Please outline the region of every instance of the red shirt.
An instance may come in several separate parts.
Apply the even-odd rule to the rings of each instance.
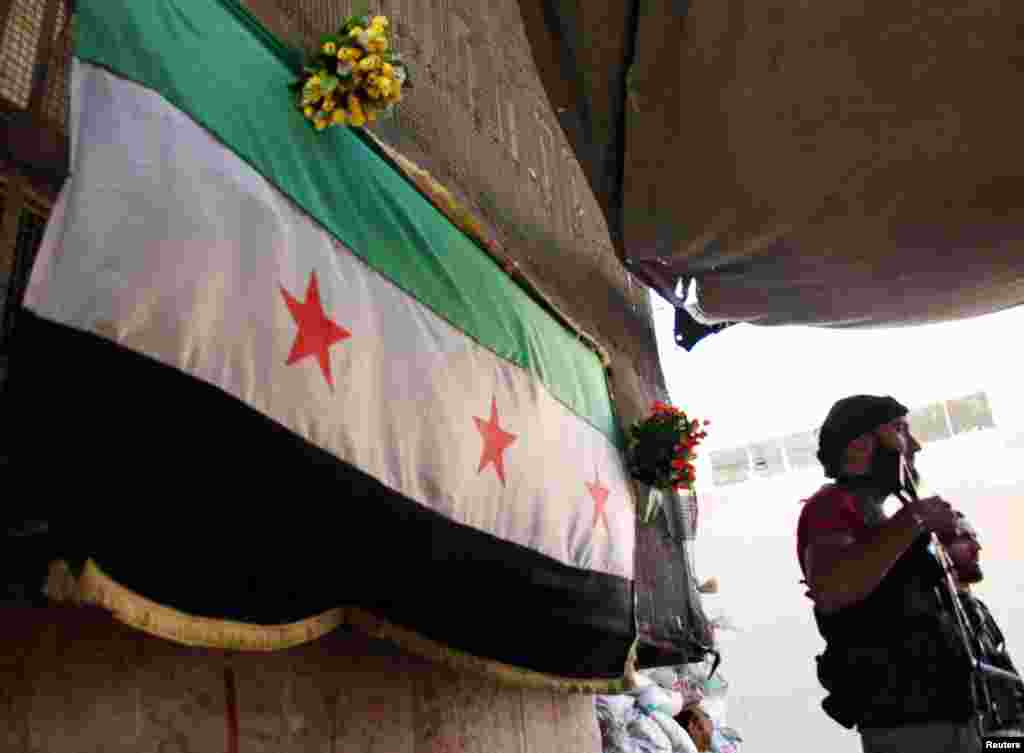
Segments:
[[[834,484],[827,484],[805,502],[800,514],[797,527],[797,557],[806,578],[805,564],[803,560],[806,548],[811,541],[821,535],[827,533],[850,532],[855,538],[860,536],[867,526],[857,504],[856,496],[852,492]]]

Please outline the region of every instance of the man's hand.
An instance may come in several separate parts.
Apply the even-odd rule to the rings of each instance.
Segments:
[[[957,521],[956,514],[949,503],[938,496],[931,496],[912,502],[907,506],[910,513],[918,518],[927,529],[941,536],[953,536],[957,529]]]
[[[937,532],[956,529],[956,517],[949,503],[939,497],[928,497],[911,503],[881,524],[869,529],[866,534],[856,539],[851,533],[838,532],[817,536],[807,546],[804,557],[809,588],[808,594],[823,613],[831,613],[860,601],[875,590],[899,558],[919,537],[922,528]]]

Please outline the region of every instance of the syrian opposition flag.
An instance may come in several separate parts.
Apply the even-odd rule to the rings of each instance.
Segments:
[[[190,3],[185,14],[158,0],[80,0],[71,87],[72,175],[59,196],[31,277],[10,374],[25,468],[41,498],[62,503],[61,554],[147,603],[199,620],[258,626],[285,626],[341,607],[359,610],[410,644],[541,677],[614,683],[622,677],[634,633],[632,585],[635,517],[604,372],[598,357],[540,307],[357,136],[343,127],[317,134],[289,104],[287,52],[230,0]],[[136,609],[130,618],[145,629],[151,617]]]

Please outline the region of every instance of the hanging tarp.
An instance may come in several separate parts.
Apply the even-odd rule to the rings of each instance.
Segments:
[[[134,625],[194,644],[280,648],[345,622],[361,623],[421,653],[485,668],[512,681],[591,689],[619,687],[634,637],[633,596],[634,509],[620,452],[621,442],[600,358],[551,316],[365,143],[343,127],[318,134],[289,103],[293,58],[232,0],[198,3],[85,0],[79,3],[72,79],[72,174],[57,202],[31,278],[8,397],[19,407],[23,467],[52,469],[51,491],[79,494],[61,529],[64,553],[80,578],[77,597],[107,607]]]
[[[577,55],[537,62],[546,87],[562,96],[567,135],[592,175],[621,159],[619,183],[592,182],[628,268],[676,306],[678,281],[697,280],[699,305],[694,312],[704,325],[725,321],[858,327],[910,325],[975,316],[1024,303],[1024,155],[1017,146],[1023,113],[1013,95],[1024,83],[1018,48],[1024,9],[1016,3],[959,4],[811,5],[804,3],[629,1],[596,7],[556,0],[520,0],[524,8],[544,8],[545,30],[527,28],[536,49],[543,33]],[[623,81],[622,89],[607,91],[608,81]]]

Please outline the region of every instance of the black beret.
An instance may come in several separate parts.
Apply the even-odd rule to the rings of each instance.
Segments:
[[[825,468],[826,474],[831,477],[838,475],[842,454],[851,441],[883,424],[890,422],[907,414],[908,409],[890,396],[856,395],[839,400],[833,405],[820,429],[818,458]]]

